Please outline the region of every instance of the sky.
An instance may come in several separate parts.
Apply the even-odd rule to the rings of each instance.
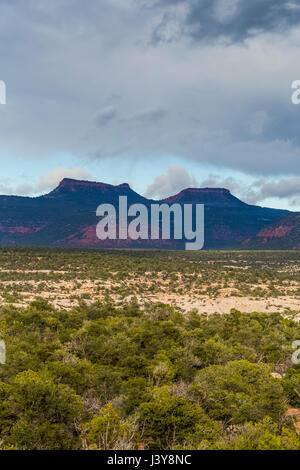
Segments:
[[[235,195],[248,203],[300,211],[300,106],[292,103],[292,82],[300,79],[300,0],[87,0],[0,0],[0,79],[6,83],[6,105],[0,104],[0,193],[35,196],[49,192],[65,177],[117,184],[127,182],[139,193],[157,199],[174,194],[187,187],[227,187]]]

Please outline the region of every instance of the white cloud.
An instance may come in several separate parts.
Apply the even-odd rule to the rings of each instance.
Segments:
[[[186,169],[181,166],[177,165],[171,165],[164,174],[158,176],[154,179],[153,183],[149,185],[145,193],[145,197],[152,198],[162,199],[169,196],[173,195],[184,189],[191,187],[197,187],[198,185],[194,177],[190,176],[186,170]]]
[[[81,180],[87,180],[91,179],[91,175],[80,167],[77,166],[73,168],[57,168],[48,172],[40,177],[40,181],[36,187],[35,192],[40,192],[52,189],[56,187],[62,179],[67,178],[71,178]]]
[[[93,179],[91,175],[80,167],[77,166],[72,168],[64,168],[60,167],[52,170],[43,175],[41,175],[37,184],[23,184],[13,185],[13,182],[9,179],[3,179],[0,182],[0,190],[2,194],[7,195],[15,195],[26,196],[36,194],[43,194],[50,191],[59,185],[62,179],[67,178],[80,179],[84,180],[88,180]]]

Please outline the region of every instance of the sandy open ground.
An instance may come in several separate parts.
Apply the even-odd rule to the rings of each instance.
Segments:
[[[45,298],[56,307],[70,309],[83,301],[90,304],[96,301],[105,301],[108,297],[118,303],[124,303],[136,299],[140,305],[150,302],[159,302],[170,305],[184,313],[191,311],[207,314],[219,313],[226,314],[235,309],[246,313],[259,312],[273,312],[286,313],[290,311],[300,316],[300,261],[298,254],[276,253],[198,253],[189,258],[186,253],[155,253],[132,252],[110,254],[97,252],[98,259],[95,264],[95,253],[82,255],[81,252],[74,252],[73,257],[67,257],[62,253],[56,253],[54,257],[32,256],[30,249],[26,255],[18,256],[18,251],[12,251],[8,259],[3,252],[3,261],[0,267],[0,305],[11,304],[18,306],[25,306],[37,297]]]

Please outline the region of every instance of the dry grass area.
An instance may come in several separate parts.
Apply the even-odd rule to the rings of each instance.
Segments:
[[[68,309],[82,302],[90,303],[110,298],[117,302],[127,301],[134,298],[142,305],[148,302],[160,302],[171,305],[183,312],[194,310],[200,313],[229,313],[233,308],[248,313],[255,312],[283,312],[290,311],[300,315],[300,252],[192,252],[124,251],[110,251],[27,248],[1,248],[0,253],[0,303],[24,306],[38,296],[47,299],[56,306]]]

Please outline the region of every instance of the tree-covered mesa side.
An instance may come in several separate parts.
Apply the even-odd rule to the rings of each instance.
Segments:
[[[135,303],[118,306],[111,303],[87,305],[83,303],[72,310],[57,310],[44,300],[38,298],[26,308],[2,307],[0,317],[0,337],[5,340],[7,349],[6,365],[0,365],[0,449],[292,449],[300,449],[300,441],[295,420],[286,411],[291,408],[300,408],[300,368],[291,364],[292,342],[300,338],[300,326],[295,322],[278,314],[243,314],[235,310],[228,315],[201,316],[194,313],[184,316],[168,306],[161,304],[150,304],[142,310]]]

